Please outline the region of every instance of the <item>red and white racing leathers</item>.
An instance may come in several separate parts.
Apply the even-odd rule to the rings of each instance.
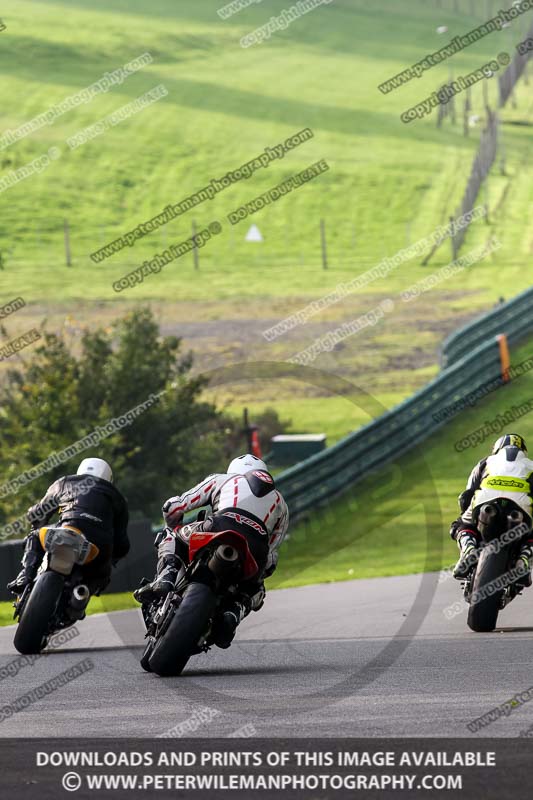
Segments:
[[[206,506],[210,506],[215,516],[220,514],[235,519],[236,523],[248,525],[262,533],[267,535],[269,548],[267,563],[264,572],[269,575],[274,571],[278,558],[278,551],[287,531],[289,519],[289,512],[284,498],[276,488],[272,476],[263,470],[252,470],[244,475],[236,474],[213,474],[183,494],[169,498],[163,506],[165,520],[169,526],[173,528],[180,523],[185,513]],[[178,529],[176,535],[181,536]]]

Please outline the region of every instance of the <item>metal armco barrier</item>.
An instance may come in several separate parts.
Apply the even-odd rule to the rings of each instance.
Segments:
[[[448,367],[471,352],[474,348],[485,342],[492,336],[503,333],[511,344],[515,342],[533,330],[533,288],[530,288],[510,301],[500,305],[459,329],[447,337],[443,343],[441,363],[444,368]]]
[[[499,342],[493,335],[489,340],[446,369],[435,379],[402,403],[353,433],[322,453],[312,456],[279,475],[275,481],[286,499],[293,520],[333,495],[341,492],[352,484],[406,452],[425,439],[449,420],[437,422],[432,415],[464,395],[480,387],[487,382],[501,378],[501,363]]]
[[[443,344],[443,370],[435,379],[402,403],[343,439],[331,447],[306,459],[277,476],[276,483],[286,498],[293,521],[376,470],[383,467],[421,442],[449,421],[450,417],[437,422],[433,415],[489,382],[500,378],[503,385],[501,346],[500,337],[503,333],[512,344],[533,330],[533,289],[529,289],[509,302],[499,306],[450,335]],[[148,520],[133,521],[128,528],[132,545],[130,553],[114,573],[108,592],[134,591],[143,576],[151,578],[155,571],[156,555],[153,543],[155,529]],[[4,586],[18,571],[23,546],[21,539],[0,544],[0,600],[12,599]]]

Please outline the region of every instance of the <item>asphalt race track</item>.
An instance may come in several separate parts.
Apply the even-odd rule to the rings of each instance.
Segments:
[[[137,610],[90,617],[79,625],[80,635],[64,647],[41,657],[0,681],[0,709],[88,657],[95,667],[72,682],[0,722],[0,736],[159,736],[193,718],[196,723],[177,729],[174,735],[228,737],[236,732],[263,737],[321,736],[419,736],[516,737],[533,724],[533,702],[526,702],[477,733],[468,731],[467,723],[533,685],[533,590],[513,602],[500,616],[501,627],[494,634],[474,634],[466,628],[466,610],[449,619],[443,611],[461,598],[458,584],[450,578],[439,583],[437,574],[354,581],[270,592],[264,609],[245,620],[231,649],[192,658],[182,678],[161,679],[142,671],[138,662],[142,647],[143,630]],[[0,675],[17,656],[12,643],[13,627],[0,628]],[[201,724],[193,713],[202,706],[211,709]]]

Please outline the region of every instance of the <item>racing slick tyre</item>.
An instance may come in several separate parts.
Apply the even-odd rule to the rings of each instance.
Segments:
[[[201,583],[191,583],[185,590],[182,601],[168,627],[156,644],[148,661],[149,668],[158,675],[164,677],[180,675],[192,654],[198,652],[197,647],[198,642],[206,632],[216,606],[216,596],[210,587]]]
[[[25,604],[14,638],[14,645],[18,652],[25,655],[40,653],[46,645],[51,621],[63,592],[64,584],[64,577],[56,572],[48,571],[39,575]]]
[[[507,572],[509,559],[508,549],[504,548],[498,552],[491,552],[487,549],[481,552],[477,566],[472,588],[472,597],[478,595],[476,602],[470,602],[467,621],[470,629],[476,632],[490,632],[495,629],[499,612],[501,607],[501,601],[504,589],[491,590],[491,586],[496,579],[502,577]]]

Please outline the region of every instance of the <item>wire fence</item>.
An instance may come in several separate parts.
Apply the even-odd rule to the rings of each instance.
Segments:
[[[364,268],[412,243],[412,228],[416,226],[416,217],[403,223],[405,231],[398,232],[376,207],[372,220],[383,234],[376,237],[359,214],[361,208],[354,203],[353,211],[339,216],[328,201],[334,200],[338,190],[322,175],[318,210],[311,219],[304,209],[292,211],[285,205],[271,206],[266,214],[251,218],[235,226],[226,224],[223,234],[201,251],[195,250],[180,259],[180,267],[187,273],[197,269],[220,270],[236,267],[241,269],[299,267],[325,269],[329,267],[343,269]],[[189,213],[186,218],[177,220],[154,231],[148,239],[96,265],[90,260],[89,253],[104,246],[124,233],[124,225],[102,224],[89,231],[85,220],[69,218],[46,219],[41,217],[29,221],[28,229],[6,237],[0,246],[0,271],[13,272],[28,262],[38,268],[44,263],[77,268],[88,267],[109,274],[120,268],[131,269],[191,235],[196,229]],[[466,187],[454,215],[446,214],[450,223],[472,209],[498,154],[500,123],[493,109],[511,100],[515,104],[514,88],[519,80],[529,81],[528,64],[533,52],[516,53],[517,42],[533,36],[533,27],[525,13],[504,30],[491,35],[499,36],[513,56],[508,68],[501,75],[481,81],[437,108],[437,126],[461,124],[465,137],[481,129],[478,149],[472,163]],[[483,22],[496,15],[502,6],[500,0],[431,0],[435,13],[430,25],[437,26],[441,16],[452,13],[461,15],[461,27],[468,28],[466,14]],[[466,234],[466,228],[457,230],[453,238],[453,259],[457,256]],[[209,207],[197,210],[199,225],[208,222]],[[259,228],[260,239],[249,241],[247,235],[254,224]],[[448,61],[450,83],[458,69],[452,56]],[[428,263],[437,246],[422,263]],[[381,249],[375,253],[376,239]]]
[[[533,56],[533,48],[523,52],[516,51],[508,68],[499,78],[500,106],[504,106],[510,97],[517,82],[523,74],[528,83],[528,62]],[[533,25],[532,23],[523,41],[533,43]]]
[[[486,89],[484,99],[486,124],[482,132],[477,150],[472,163],[468,180],[460,203],[454,215],[449,218],[452,230],[456,229],[452,236],[453,259],[455,259],[464,241],[469,226],[457,227],[457,219],[471,213],[481,190],[497,157],[500,138],[500,122],[497,112],[490,108]],[[527,64],[533,53],[533,48],[523,52],[517,50],[508,67],[498,78],[499,106],[503,107],[513,95],[513,90],[522,76],[528,83]],[[452,97],[449,102],[442,105],[439,109],[437,124],[440,128],[444,119],[449,115],[455,123],[455,108]],[[472,109],[472,95],[469,91],[464,102],[464,132],[468,135],[470,114]],[[531,24],[524,41],[533,41],[533,26]],[[427,263],[441,244],[437,244],[422,263]],[[482,86],[489,86],[486,79]]]

